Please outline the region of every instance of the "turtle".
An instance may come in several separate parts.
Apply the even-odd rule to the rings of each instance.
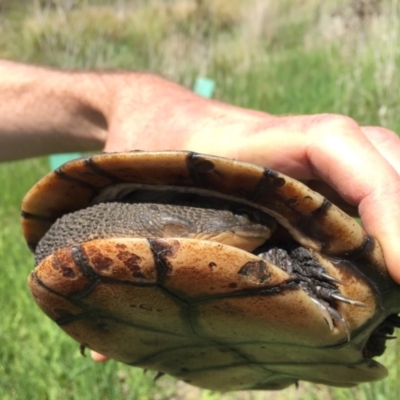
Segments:
[[[320,194],[293,178],[261,166],[226,158],[187,151],[132,151],[117,153],[102,153],[70,161],[44,177],[29,190],[22,203],[22,227],[28,246],[35,255],[35,267],[28,279],[33,298],[42,310],[83,348],[88,348],[129,365],[166,374],[193,385],[220,391],[251,390],[278,390],[302,380],[333,386],[346,387],[385,378],[387,369],[373,358],[384,353],[386,341],[400,325],[400,304],[399,287],[388,274],[380,245],[358,222]]]

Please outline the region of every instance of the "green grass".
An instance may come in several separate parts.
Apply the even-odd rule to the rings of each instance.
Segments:
[[[102,6],[92,7],[90,1],[35,1],[29,9],[24,2],[6,1],[0,24],[0,56],[25,61],[67,68],[124,68],[149,70],[160,73],[189,87],[200,74],[216,80],[216,98],[236,104],[279,114],[331,112],[348,114],[363,124],[380,124],[400,132],[400,99],[398,70],[399,60],[398,39],[400,35],[398,2],[394,0],[364,2],[371,5],[372,13],[363,17],[358,16],[354,1],[327,2],[322,5],[313,0],[297,1],[267,2],[263,0],[173,1],[136,1],[134,7],[123,1],[115,5],[110,1],[101,1]],[[386,380],[349,389],[339,389],[307,384],[278,393],[260,392],[222,395],[198,390],[165,377],[153,383],[153,375],[113,362],[97,364],[81,356],[77,345],[42,315],[31,299],[26,286],[26,278],[33,266],[33,259],[23,241],[19,224],[20,203],[24,194],[48,169],[47,159],[34,159],[0,165],[0,253],[3,269],[0,290],[2,325],[0,332],[0,399],[7,399],[244,399],[334,399],[373,400],[399,398],[400,367],[400,345],[393,340],[383,359],[391,374]]]

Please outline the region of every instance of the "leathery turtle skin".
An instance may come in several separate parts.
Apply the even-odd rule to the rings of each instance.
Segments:
[[[280,173],[258,166],[218,157],[188,152],[136,152],[106,153],[68,162],[39,181],[27,194],[22,205],[23,232],[30,249],[36,253],[36,266],[29,278],[29,286],[35,300],[43,311],[80,344],[121,362],[171,375],[193,385],[223,391],[251,389],[281,389],[300,380],[345,387],[384,378],[388,371],[372,358],[384,352],[386,340],[400,324],[397,314],[400,310],[399,288],[388,274],[379,244],[365,233],[358,223],[327,200],[301,183]]]

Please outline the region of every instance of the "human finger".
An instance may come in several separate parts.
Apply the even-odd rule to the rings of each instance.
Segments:
[[[375,126],[360,126],[361,130],[375,148],[397,172],[400,176],[400,139],[394,132],[384,128]],[[358,216],[358,212],[356,208],[345,202],[337,192],[323,181],[321,180],[312,180],[306,183],[312,189],[322,194],[333,203],[337,205],[350,215],[354,216]]]
[[[109,359],[105,356],[101,354],[94,351],[91,351],[91,356],[94,361],[99,362],[104,362],[108,360]]]
[[[361,127],[362,131],[367,138],[379,152],[390,164],[396,171],[400,176],[400,139],[397,134],[387,129],[380,127],[370,126]]]

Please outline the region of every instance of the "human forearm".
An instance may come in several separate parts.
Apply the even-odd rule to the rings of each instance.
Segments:
[[[0,60],[0,161],[46,154],[45,153],[77,150],[100,149],[105,140],[106,132],[106,120],[99,110],[94,109],[84,94],[93,91],[93,96],[98,96],[102,86],[93,76],[77,73],[73,74],[66,72],[36,67]]]
[[[258,121],[256,115],[261,114],[250,110],[242,110],[238,115],[236,107],[214,101],[206,100],[179,85],[154,75],[145,73],[123,72],[93,72],[65,71],[32,66],[0,60],[0,161],[29,157],[57,152],[95,150],[109,147],[127,150],[136,149],[184,149],[201,144],[204,151],[221,143],[218,147],[222,148],[232,142],[233,129],[241,134]]]

